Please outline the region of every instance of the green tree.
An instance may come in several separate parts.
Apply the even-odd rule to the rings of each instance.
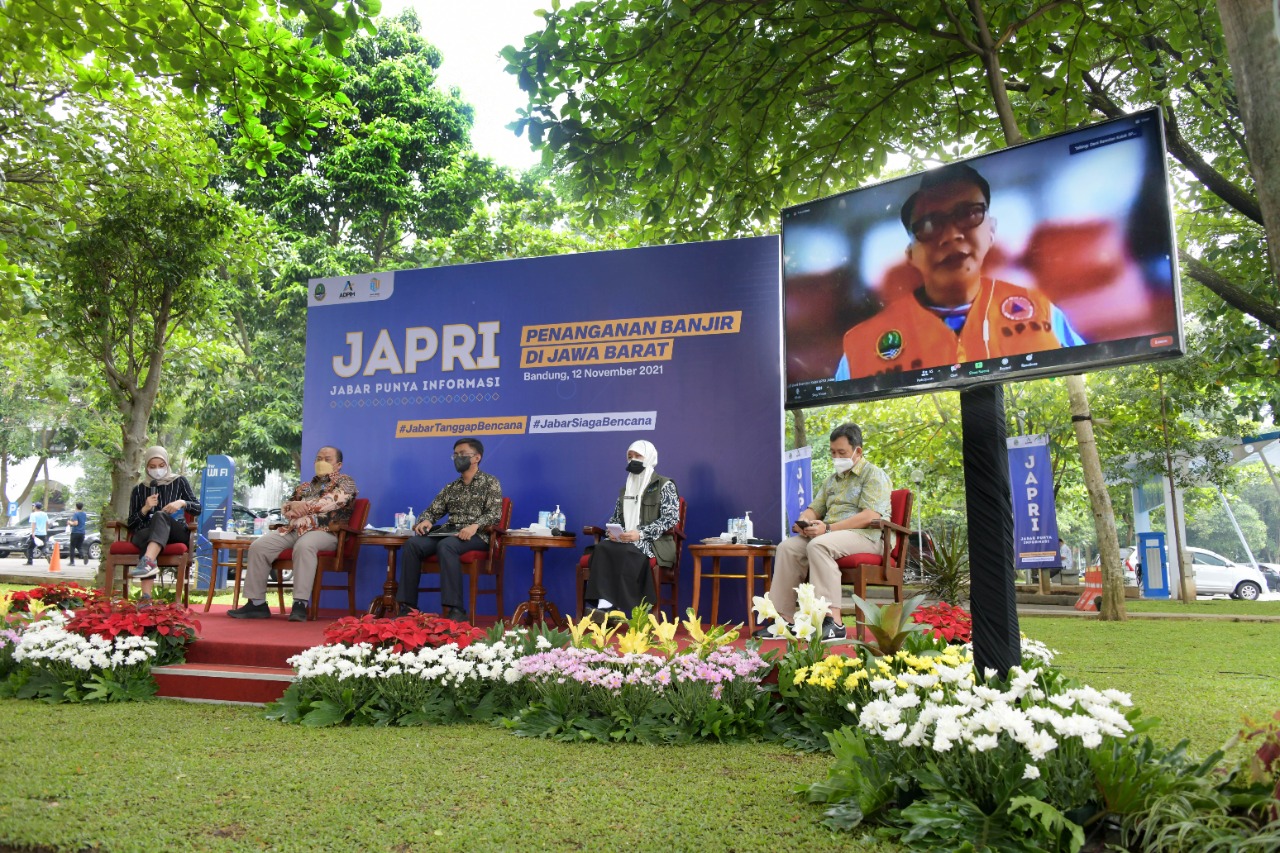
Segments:
[[[159,394],[167,356],[176,342],[190,343],[190,330],[213,320],[224,296],[223,267],[233,255],[241,262],[250,261],[236,227],[236,213],[226,200],[214,193],[182,194],[177,188],[138,188],[125,186],[100,198],[101,216],[71,238],[43,297],[46,312],[60,318],[60,333],[76,363],[85,368],[97,365],[117,413],[120,443],[112,474],[112,511],[122,519],[150,432],[151,416]]]
[[[127,145],[132,123],[145,122],[152,103],[177,94],[194,113],[221,104],[228,125],[234,127],[234,154],[257,171],[288,146],[305,148],[334,113],[344,110],[337,89],[343,70],[336,58],[357,28],[372,28],[370,17],[380,9],[379,0],[289,0],[265,5],[257,0],[165,0],[140,4],[123,0],[10,0],[0,4],[0,54],[6,58],[6,73],[0,80],[0,283],[0,319],[32,310],[37,271],[82,218],[87,199],[102,187],[102,176],[148,169],[146,151]],[[274,111],[270,127],[257,117],[264,108]]]
[[[258,177],[251,169],[235,169],[216,181],[236,199],[261,212],[274,224],[275,240],[270,263],[241,279],[225,309],[231,325],[219,357],[195,369],[195,387],[218,389],[216,394],[200,392],[187,400],[187,412],[194,426],[191,454],[228,453],[251,482],[259,482],[268,470],[298,470],[301,445],[301,406],[308,279],[363,271],[583,248],[586,243],[556,228],[557,202],[532,179],[521,179],[475,154],[468,146],[473,113],[458,91],[441,89],[437,76],[441,53],[421,36],[418,17],[408,11],[397,18],[380,21],[377,33],[350,39],[342,92],[356,106],[344,120],[320,131],[309,150],[287,150]]]

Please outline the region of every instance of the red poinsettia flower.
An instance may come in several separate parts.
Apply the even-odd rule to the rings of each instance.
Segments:
[[[386,647],[398,652],[413,651],[425,647],[436,648],[453,642],[462,648],[484,637],[484,632],[466,623],[455,622],[438,616],[416,613],[404,617],[380,618],[370,615],[358,617],[345,617],[331,624],[325,631],[325,643],[329,645],[367,643],[375,647]]]
[[[935,638],[945,640],[950,643],[967,643],[971,641],[972,629],[972,619],[970,614],[962,608],[940,601],[938,604],[917,609],[912,615],[914,622],[931,626]]]

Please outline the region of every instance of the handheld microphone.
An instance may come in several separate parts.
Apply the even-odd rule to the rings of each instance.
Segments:
[[[551,535],[555,536],[568,537],[573,537],[575,534],[571,531],[567,531],[557,528],[551,530]]]

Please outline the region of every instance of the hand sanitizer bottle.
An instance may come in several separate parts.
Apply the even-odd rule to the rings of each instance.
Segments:
[[[749,539],[754,538],[753,525],[750,515],[750,510],[745,511],[745,516],[742,522],[743,542],[745,545],[745,541]]]
[[[564,530],[565,518],[558,504],[556,508],[552,514],[550,520],[550,527],[554,530]]]

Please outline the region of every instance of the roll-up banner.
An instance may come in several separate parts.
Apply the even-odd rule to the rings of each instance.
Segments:
[[[1048,435],[1042,435],[1008,437],[1007,442],[1012,491],[1015,528],[1015,568],[1019,570],[1058,566],[1058,536]]]

